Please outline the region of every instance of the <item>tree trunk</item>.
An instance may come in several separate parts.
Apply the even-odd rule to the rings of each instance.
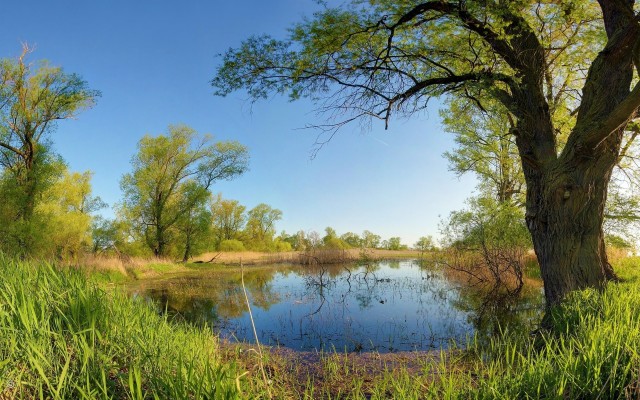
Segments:
[[[612,152],[604,152],[595,160],[584,160],[578,165],[550,168],[543,173],[528,177],[527,198],[527,225],[532,235],[535,251],[540,265],[547,305],[549,307],[559,303],[571,291],[592,287],[601,289],[608,280],[617,279],[608,261],[604,246],[603,217],[609,179],[614,165]]]
[[[154,251],[154,255],[157,257],[161,257],[165,256],[165,250],[166,252],[165,246],[164,229],[157,225],[156,229],[155,242],[156,240]]]
[[[191,232],[188,231],[186,232],[185,249],[182,261],[186,263],[190,257],[191,255]]]

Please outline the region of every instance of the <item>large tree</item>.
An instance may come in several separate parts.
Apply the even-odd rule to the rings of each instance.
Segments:
[[[526,220],[540,265],[548,306],[557,303],[571,290],[589,287],[602,287],[605,281],[616,278],[604,250],[603,217],[611,173],[618,159],[625,127],[636,115],[640,102],[640,86],[633,85],[634,65],[640,66],[640,30],[633,0],[566,1],[530,0],[471,0],[463,1],[353,0],[346,8],[328,9],[293,27],[289,40],[278,40],[265,36],[250,38],[238,48],[227,52],[213,82],[221,95],[245,88],[253,98],[263,98],[273,92],[287,93],[293,98],[310,97],[318,101],[322,110],[329,111],[336,127],[347,121],[359,118],[379,118],[387,123],[393,113],[409,115],[425,108],[428,98],[445,95],[451,98],[488,99],[499,104],[513,116],[514,122],[509,133],[515,140],[526,182]],[[557,107],[567,108],[559,114]]]
[[[154,137],[147,135],[140,140],[137,154],[132,158],[133,172],[122,177],[121,186],[124,193],[122,213],[156,256],[165,256],[179,226],[187,238],[185,253],[188,257],[190,250],[189,238],[193,237],[192,226],[182,223],[189,214],[196,213],[206,205],[210,196],[209,188],[215,181],[233,178],[246,171],[248,164],[248,153],[244,146],[236,142],[213,142],[211,136],[199,136],[196,131],[185,125],[169,126],[167,134]]]
[[[7,202],[12,202],[10,222],[15,228],[13,232],[17,235],[14,241],[20,249],[14,249],[24,255],[31,250],[33,227],[33,215],[43,194],[57,178],[62,160],[51,150],[51,135],[55,130],[57,121],[76,117],[80,111],[92,107],[100,93],[89,88],[86,82],[77,75],[64,72],[62,68],[52,66],[45,61],[34,63],[27,61],[30,50],[26,45],[18,59],[0,59],[0,163],[2,177],[7,185],[3,185],[5,194],[10,186],[10,198],[2,201],[6,210]]]

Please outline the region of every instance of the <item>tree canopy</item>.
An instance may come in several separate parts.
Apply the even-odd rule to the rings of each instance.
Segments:
[[[515,143],[526,185],[526,221],[541,268],[547,304],[554,305],[572,290],[587,287],[600,287],[615,276],[604,251],[603,217],[610,177],[620,155],[622,139],[640,104],[640,85],[634,85],[634,65],[640,67],[640,31],[634,0],[564,1],[523,0],[511,1],[455,1],[353,0],[339,8],[328,8],[293,26],[287,39],[279,40],[266,35],[253,37],[227,52],[212,82],[220,96],[244,88],[254,100],[276,93],[286,94],[292,99],[310,97],[327,116],[325,128],[330,132],[355,119],[379,119],[388,124],[392,115],[409,116],[426,108],[430,98],[443,96],[452,101],[469,101],[480,110],[493,109],[493,115],[505,115],[510,143]]]
[[[156,256],[167,256],[168,244],[175,242],[176,230],[180,224],[183,231],[191,229],[184,224],[186,216],[194,217],[194,212],[199,213],[210,197],[209,187],[216,181],[234,178],[248,169],[248,153],[244,146],[236,142],[212,142],[211,136],[199,136],[196,131],[185,125],[169,126],[167,134],[154,137],[147,135],[140,140],[137,153],[132,159],[133,172],[123,176],[121,185],[124,195],[122,210],[125,219],[132,222],[134,229]]]
[[[93,106],[100,93],[88,87],[87,83],[77,74],[69,73],[44,61],[32,63],[27,60],[31,50],[25,45],[21,56],[16,59],[0,59],[0,230],[4,251],[24,256],[31,255],[53,256],[56,251],[51,250],[51,246],[59,241],[55,238],[45,239],[42,230],[50,229],[62,238],[63,231],[78,221],[74,243],[67,238],[63,247],[76,252],[86,233],[88,221],[80,223],[78,219],[73,219],[70,213],[78,214],[80,219],[98,205],[90,196],[90,174],[70,175],[63,160],[52,150],[52,137],[58,121],[77,117],[79,112]],[[51,213],[55,207],[62,207],[59,213]],[[61,186],[70,192],[58,191]],[[67,252],[60,249],[58,255]],[[55,218],[62,218],[55,223]]]

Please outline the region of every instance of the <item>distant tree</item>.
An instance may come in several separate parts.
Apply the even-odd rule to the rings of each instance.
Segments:
[[[441,111],[444,128],[455,135],[456,149],[445,153],[451,168],[458,175],[473,172],[478,179],[482,191],[502,202],[509,201],[524,205],[525,181],[518,155],[518,150],[513,136],[507,133],[515,129],[515,118],[494,101],[485,100],[482,105],[482,110],[472,99],[450,99],[447,111]]]
[[[30,251],[34,231],[41,228],[30,226],[38,201],[51,183],[57,179],[58,164],[62,161],[51,150],[50,134],[55,130],[57,121],[76,117],[79,112],[93,106],[100,92],[89,89],[87,83],[75,74],[67,74],[59,67],[50,66],[47,62],[29,63],[26,59],[31,50],[25,45],[19,59],[0,59],[0,165],[4,179],[11,179],[11,203],[13,207],[13,234],[17,234],[14,243],[21,248],[18,252],[24,254]]]
[[[208,199],[210,186],[216,181],[232,179],[246,171],[248,163],[248,154],[246,148],[237,142],[213,142],[210,136],[201,137],[190,127],[183,125],[169,126],[167,134],[154,137],[147,135],[140,140],[137,154],[132,158],[133,172],[122,176],[121,187],[125,195],[122,205],[122,214],[131,224],[133,228],[144,240],[149,249],[157,256],[166,256],[169,243],[175,244],[177,224]]]
[[[274,208],[266,204],[262,203],[256,206],[252,209],[248,211],[248,216],[245,231],[249,241],[254,249],[267,249],[273,240],[276,231],[274,223],[282,218],[282,211]]]
[[[210,194],[208,190],[191,179],[185,183],[181,195],[185,198],[191,200],[185,202],[186,211],[176,220],[176,228],[179,233],[179,241],[182,254],[182,261],[187,262],[189,258],[201,251],[205,250],[207,245],[210,240],[211,230],[212,213],[209,206]]]
[[[381,237],[367,230],[365,230],[362,235],[362,247],[367,248],[379,248],[381,244]]]
[[[387,246],[383,247],[389,250],[404,250],[408,248],[407,245],[403,245],[401,242],[401,238],[399,237],[392,237],[385,241]]]
[[[212,227],[215,238],[216,244],[218,244],[225,240],[240,239],[241,234],[245,224],[247,217],[245,213],[246,207],[242,205],[236,200],[231,200],[223,199],[220,193],[212,199],[211,203],[212,223]]]
[[[351,232],[348,232],[340,236],[340,239],[346,243],[351,247],[356,248],[358,248],[362,246],[362,240],[360,236],[355,233]]]
[[[244,251],[245,247],[242,241],[235,239],[226,239],[228,240],[223,240],[218,246],[218,250],[220,251],[231,252],[237,252]]]
[[[320,235],[317,231],[310,231],[306,233],[306,239],[307,249],[311,248],[312,249],[319,248],[322,244],[322,239]]]
[[[303,230],[299,230],[299,231],[292,235],[287,235],[282,239],[287,242],[291,245],[293,250],[301,251],[306,250],[309,245],[306,236],[305,232]]]
[[[500,203],[494,197],[480,197],[468,199],[469,206],[465,209],[451,212],[449,219],[444,222],[441,229],[444,239],[448,245],[468,249],[479,249],[482,245],[494,248],[512,248],[516,247],[526,249],[532,246],[531,239],[524,221],[522,208],[507,202]]]
[[[91,228],[92,234],[92,252],[96,254],[113,250],[118,251],[118,243],[122,236],[122,232],[121,228],[116,220],[109,219],[99,216],[98,216],[93,219]]]
[[[424,236],[419,238],[417,242],[414,244],[414,248],[422,252],[431,251],[435,248],[434,243],[432,236],[428,235],[430,236]]]
[[[337,238],[337,232],[331,227],[326,227],[325,230],[325,235],[322,240],[325,244],[332,240],[333,239]]]

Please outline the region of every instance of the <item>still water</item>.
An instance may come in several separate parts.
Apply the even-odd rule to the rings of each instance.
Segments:
[[[342,265],[318,266],[262,266],[244,268],[244,279],[259,339],[262,344],[283,346],[297,350],[375,351],[386,352],[448,348],[454,341],[463,346],[467,337],[477,331],[481,335],[488,336],[500,326],[510,325],[518,329],[529,329],[538,318],[542,300],[539,289],[525,290],[519,300],[495,307],[474,290],[447,278],[445,271],[432,265],[426,266],[414,260]],[[241,282],[240,268],[205,270],[169,278],[140,282],[130,288],[132,295],[154,302],[160,311],[192,322],[209,324],[221,337],[236,341],[255,342]]]

